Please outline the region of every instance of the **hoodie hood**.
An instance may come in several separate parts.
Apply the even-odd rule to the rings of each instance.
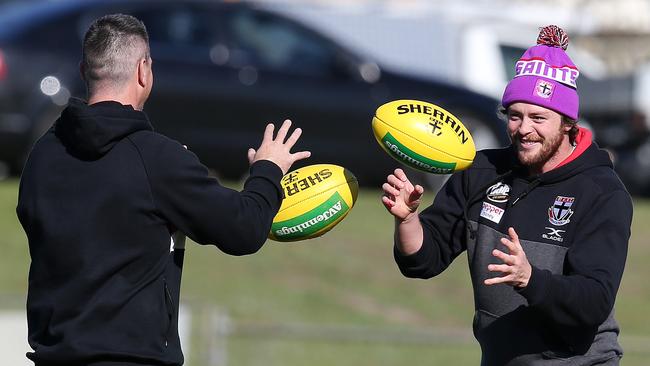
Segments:
[[[529,181],[527,188],[509,204],[512,206],[516,204],[538,186],[542,185],[559,183],[586,170],[598,167],[607,167],[613,170],[613,164],[608,153],[598,147],[596,143],[592,141],[592,135],[590,131],[581,127],[576,138],[576,145],[572,154],[563,161],[556,167],[549,171],[540,175],[532,176],[526,176],[526,168],[520,165],[515,168],[519,173],[517,175]]]
[[[550,171],[538,176],[542,183],[553,183],[564,180],[581,172],[596,167],[601,166],[613,168],[613,164],[608,153],[598,147],[596,143],[592,141],[592,135],[590,131],[584,128],[580,128],[576,140],[576,146],[572,154]]]
[[[114,145],[132,133],[142,130],[153,130],[151,125],[145,113],[134,109],[129,105],[124,105],[114,101],[106,101],[89,105],[83,100],[72,98],[56,123],[54,128],[56,135],[70,152],[84,159],[98,159],[110,151]]]
[[[537,187],[542,185],[553,184],[566,180],[584,171],[598,167],[605,167],[613,169],[613,164],[609,155],[605,150],[600,149],[596,143],[592,141],[592,133],[587,129],[579,127],[579,131],[575,141],[576,145],[574,151],[564,160],[551,170],[545,173],[538,175],[530,175],[527,167],[522,165],[517,158],[516,147],[512,145],[502,151],[502,155],[500,155],[495,159],[499,161],[497,168],[498,175],[491,180],[481,189],[476,192],[475,197],[469,200],[468,206],[477,199],[482,199],[486,189],[492,185],[505,179],[517,178],[528,182],[525,190],[511,201],[508,205],[514,205],[529,194],[533,190]]]

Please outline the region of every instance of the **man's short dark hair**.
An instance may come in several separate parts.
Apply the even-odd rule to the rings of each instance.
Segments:
[[[137,64],[143,58],[149,59],[149,38],[145,25],[135,17],[123,14],[111,14],[99,18],[92,23],[84,36],[83,47],[83,67],[84,77],[90,93],[97,84],[108,85],[115,87],[121,85],[128,80]]]

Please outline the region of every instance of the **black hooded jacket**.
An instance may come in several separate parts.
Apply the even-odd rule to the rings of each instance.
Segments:
[[[280,205],[283,196],[279,184],[282,174],[278,166],[269,161],[257,161],[252,167],[242,193],[225,188],[212,178],[194,154],[179,143],[154,132],[144,113],[115,102],[101,102],[90,106],[74,98],[53,126],[35,145],[28,159],[21,179],[17,213],[28,237],[31,260],[27,306],[29,342],[34,351],[27,356],[38,365],[180,365],[183,361],[177,329],[179,293],[184,247],[178,242],[174,245],[170,238],[176,229],[200,244],[213,244],[223,251],[233,255],[243,255],[256,252],[266,240],[272,220]]]
[[[619,328],[614,318],[613,307],[625,264],[632,217],[632,203],[629,195],[613,170],[608,154],[591,142],[590,135],[582,129],[576,153],[570,162],[539,176],[530,176],[516,161],[516,155],[511,148],[479,152],[471,169],[453,175],[433,203],[420,214],[424,234],[423,247],[411,256],[404,256],[395,248],[395,258],[403,274],[409,277],[430,278],[442,272],[463,251],[467,252],[475,299],[474,333],[482,348],[482,366],[541,365],[616,365],[622,352],[617,340]],[[508,249],[500,242],[510,226],[515,229],[532,268],[532,275],[526,288],[519,290],[505,284],[487,286],[482,281],[502,274],[487,270],[489,263],[502,264],[491,252],[496,248],[508,254]]]

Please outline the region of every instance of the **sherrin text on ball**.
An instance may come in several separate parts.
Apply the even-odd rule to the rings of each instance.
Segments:
[[[392,157],[401,163],[412,168],[434,174],[447,174],[468,168],[473,162],[476,152],[474,141],[469,131],[460,120],[446,110],[438,106],[427,102],[414,100],[395,100],[382,105],[378,108],[372,121],[372,127],[375,138],[382,148]]]
[[[269,238],[278,241],[296,241],[318,237],[329,231],[347,215],[355,203],[358,192],[358,183],[356,177],[348,170],[340,166],[329,164],[316,164],[294,170],[286,174],[282,179],[281,184],[284,195],[284,199],[278,212],[273,221]]]

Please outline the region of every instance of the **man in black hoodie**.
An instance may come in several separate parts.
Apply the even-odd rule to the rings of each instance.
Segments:
[[[632,203],[629,195],[613,170],[608,154],[591,141],[591,132],[576,126],[578,111],[578,96],[575,83],[579,72],[565,53],[569,38],[560,28],[550,26],[542,29],[537,45],[528,49],[516,65],[516,77],[507,85],[502,102],[512,145],[504,149],[479,151],[471,168],[453,175],[436,197],[432,205],[419,214],[418,208],[423,190],[422,186],[413,186],[400,168],[384,184],[382,201],[396,221],[394,257],[402,273],[407,277],[429,278],[441,273],[462,251],[467,251],[475,302],[474,333],[482,349],[482,366],[541,365],[618,365],[623,352],[617,340],[619,328],[615,320],[613,307],[625,264],[632,216]]]
[[[289,135],[290,121],[285,121],[274,138],[274,125],[268,124],[259,149],[249,149],[250,174],[241,193],[222,187],[192,153],[179,143],[154,132],[142,109],[152,88],[153,76],[146,29],[140,21],[128,15],[109,15],[95,21],[84,36],[82,73],[88,89],[88,103],[73,98],[53,127],[34,145],[21,178],[17,214],[28,238],[31,258],[27,310],[30,346],[35,350],[27,355],[38,366],[61,365],[181,365],[183,361],[177,327],[180,282],[184,250],[183,240],[170,240],[176,231],[201,244],[213,244],[228,254],[243,255],[256,252],[265,241],[282,199],[280,180],[294,162],[309,156],[309,152],[290,153],[301,132],[298,128]]]

